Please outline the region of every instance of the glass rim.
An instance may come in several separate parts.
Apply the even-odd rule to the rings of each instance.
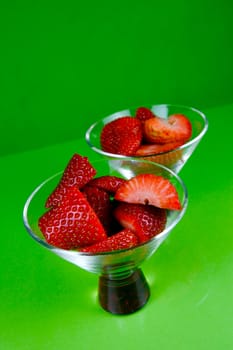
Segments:
[[[133,158],[137,159],[148,158],[152,156],[158,156],[168,154],[177,151],[181,150],[190,146],[200,140],[208,130],[208,126],[209,124],[205,114],[203,112],[196,108],[188,106],[176,104],[156,104],[151,106],[157,106],[161,107],[165,106],[169,107],[182,108],[191,110],[196,113],[199,114],[204,122],[204,126],[202,130],[197,136],[190,140],[186,142],[182,145],[171,150],[154,154],[137,156],[137,155],[128,156],[128,158]],[[91,141],[91,133],[95,126],[99,124],[101,121],[105,120],[110,117],[117,113],[124,111],[124,108],[123,110],[115,112],[101,119],[100,119],[91,125],[87,130],[85,134],[85,139],[87,143],[95,152],[105,156],[115,158],[122,159],[126,157],[125,155],[110,153],[102,150],[102,149],[95,147]],[[129,108],[130,109],[134,107]]]
[[[42,187],[52,180],[56,177],[61,176],[64,170],[58,172],[47,178],[34,189],[29,196],[26,201],[23,208],[23,222],[26,229],[32,238],[46,248],[55,252],[62,253],[79,255],[80,256],[88,256],[92,257],[97,256],[107,256],[114,255],[125,252],[139,249],[144,246],[161,239],[167,235],[178,223],[184,215],[186,211],[188,203],[188,193],[187,188],[183,181],[175,172],[161,164],[147,160],[125,157],[121,160],[130,161],[144,163],[154,165],[170,173],[179,183],[183,189],[184,197],[182,208],[179,212],[175,220],[167,227],[160,233],[153,237],[149,240],[145,242],[141,243],[136,246],[129,248],[123,249],[107,252],[94,253],[77,251],[73,249],[67,250],[54,246],[46,242],[46,240],[41,238],[36,234],[34,233],[28,220],[28,209],[32,200]],[[93,160],[93,164],[102,162],[105,160]],[[109,159],[109,161],[117,161],[117,159]]]

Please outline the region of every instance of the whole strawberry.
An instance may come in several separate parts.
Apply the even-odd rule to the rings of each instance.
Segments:
[[[131,116],[126,116],[114,120],[105,125],[101,131],[100,140],[103,151],[110,153],[123,155],[128,156],[133,155],[139,147],[141,143],[142,138],[142,134],[141,123],[138,119],[130,117]]]
[[[135,117],[141,121],[142,122],[151,118],[154,118],[155,116],[155,115],[149,108],[145,107],[140,107],[138,108],[137,108]]]

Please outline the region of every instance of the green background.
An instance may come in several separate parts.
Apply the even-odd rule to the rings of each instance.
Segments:
[[[122,1],[115,2],[41,1],[2,1],[0,5],[0,194],[1,201],[0,308],[0,350],[58,350],[127,349],[233,350],[232,326],[233,304],[233,258],[232,217],[233,181],[232,177],[233,49],[232,4],[231,0],[163,1]],[[91,123],[105,115],[127,107],[155,103],[174,103],[191,105],[203,110],[210,123],[208,132],[180,174],[189,189],[189,204],[185,216],[162,246],[142,267],[151,287],[151,297],[147,305],[140,312],[124,317],[116,317],[100,309],[96,298],[98,277],[72,265],[39,246],[27,234],[22,221],[22,210],[27,197],[38,184],[52,174],[64,168],[73,153],[77,152],[94,159],[96,155],[88,147],[83,138],[86,129]]]
[[[155,103],[174,103],[190,105],[200,108],[231,102],[233,98],[232,93],[233,72],[232,68],[233,56],[232,39],[233,35],[232,18],[232,2],[228,0],[217,0],[137,1],[133,0],[103,1],[50,1],[0,0],[0,15],[1,50],[0,59],[0,154],[4,154],[78,138],[83,136],[85,129],[94,121],[108,114],[127,107]]]

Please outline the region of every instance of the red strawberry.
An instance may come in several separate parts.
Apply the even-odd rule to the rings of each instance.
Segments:
[[[127,229],[123,229],[123,230],[117,233],[110,237],[105,240],[90,246],[82,248],[81,251],[83,252],[98,253],[105,252],[109,252],[119,250],[132,248],[138,244],[138,239],[137,237],[131,230]]]
[[[142,122],[143,122],[148,119],[156,117],[155,116],[155,115],[149,108],[143,107],[139,107],[136,112],[136,113],[135,117],[141,121]]]
[[[106,232],[110,230],[111,219],[112,215],[112,207],[111,203],[110,196],[107,192],[96,187],[92,187],[88,185],[87,185],[82,189],[82,193],[84,194],[92,208],[98,217],[104,227],[106,231]]]
[[[111,236],[122,229],[121,225],[119,223],[112,214],[116,204],[115,201],[111,201],[110,196],[110,194],[103,190],[97,187],[95,187],[89,186],[89,182],[87,185],[83,187],[82,192],[85,196],[105,229],[107,236]]]
[[[66,194],[70,187],[63,185],[60,181],[59,183],[54,190],[49,196],[46,201],[45,206],[47,208],[53,207],[58,205]]]
[[[88,182],[89,182],[96,173],[96,171],[89,162],[87,157],[82,156],[77,154],[74,154],[64,171],[61,179],[58,185],[49,197],[46,202],[45,206],[47,208],[58,205],[61,200],[63,196],[66,192],[66,187],[77,186],[77,188],[81,188]]]
[[[123,227],[130,229],[138,236],[140,242],[145,242],[147,241],[164,230],[166,223],[166,210],[155,207],[150,205],[138,204],[125,203],[121,202],[116,208],[114,212],[116,219],[120,222]]]
[[[101,189],[106,191],[111,194],[114,194],[118,188],[120,186],[126,181],[125,179],[115,176],[105,175],[107,176],[103,176],[96,178],[92,179],[88,184],[88,186],[92,186],[97,187]]]
[[[146,120],[143,126],[144,127],[143,131],[145,139],[149,142],[154,143],[159,143],[164,144],[164,143],[181,141],[184,143],[191,138],[192,130],[192,126],[190,122],[187,117],[181,114],[175,114],[166,119],[158,117],[153,118]]]
[[[90,245],[103,240],[106,238],[106,233],[98,218],[86,199],[80,191],[75,187],[68,187],[66,194],[62,199],[58,206],[52,208],[39,218],[39,226],[45,238],[48,243],[57,247],[65,249],[72,249],[86,245]]]
[[[125,116],[127,117],[122,117],[114,120],[105,125],[102,130],[100,138],[101,146],[104,151],[111,153],[124,155],[129,156],[134,154],[140,145],[142,139],[142,135],[141,124],[139,120],[133,117]]]
[[[177,210],[181,210],[181,204],[176,189],[170,181],[160,176],[152,174],[140,174],[127,181],[121,186],[120,186],[116,192],[115,197],[116,200],[122,201],[130,203],[147,204],[153,205],[160,208]]]
[[[179,147],[184,143],[180,141],[178,142],[171,142],[164,144],[142,144],[138,149],[135,154],[137,156],[145,156],[150,155],[159,154],[173,150]]]

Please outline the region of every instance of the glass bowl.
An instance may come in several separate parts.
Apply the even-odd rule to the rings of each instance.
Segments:
[[[157,105],[145,106],[151,110],[157,116],[167,119],[170,115],[177,114],[183,114],[188,118],[192,125],[192,135],[189,141],[185,143],[181,146],[172,150],[156,154],[152,154],[144,156],[132,156],[137,159],[144,159],[161,164],[173,170],[174,172],[179,173],[179,172],[187,161],[205,134],[208,128],[208,122],[204,113],[194,108],[190,107],[168,104]],[[94,151],[103,156],[120,159],[125,157],[125,155],[114,154],[106,152],[101,149],[100,139],[101,131],[106,124],[116,119],[127,116],[135,116],[137,108],[130,108],[112,114],[92,124],[86,132],[85,137],[87,143],[91,148]]]
[[[46,242],[38,226],[38,219],[45,211],[45,202],[47,198],[56,186],[61,178],[62,172],[56,174],[42,182],[30,195],[25,204],[23,211],[23,221],[26,228],[30,235],[37,243],[66,260],[82,268],[99,276],[99,286],[98,293],[100,305],[106,310],[115,314],[126,314],[131,313],[139,309],[146,304],[150,293],[150,289],[143,273],[140,268],[141,264],[152,255],[182,218],[187,207],[187,191],[183,182],[175,173],[161,165],[146,161],[133,159],[103,159],[91,163],[97,171],[97,176],[108,175],[113,175],[127,179],[142,173],[149,173],[162,176],[170,180],[176,188],[183,208],[179,211],[167,211],[167,223],[164,231],[145,243],[133,248],[106,253],[93,254],[81,252],[74,250],[64,250],[51,245]]]

